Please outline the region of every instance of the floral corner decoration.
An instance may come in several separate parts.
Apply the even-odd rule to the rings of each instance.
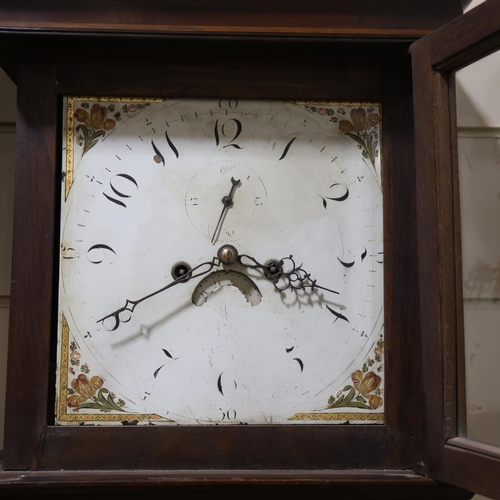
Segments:
[[[67,401],[68,407],[78,410],[83,409],[92,409],[99,410],[103,412],[117,411],[124,412],[125,402],[120,399],[115,403],[116,396],[107,389],[102,387],[104,382],[102,378],[98,376],[94,376],[89,380],[85,374],[79,374],[76,378],[71,381],[71,388],[67,390],[71,394]]]
[[[375,169],[375,160],[378,155],[377,145],[379,136],[377,131],[379,122],[379,115],[374,113],[374,108],[371,107],[366,110],[361,107],[351,109],[351,121],[347,120],[340,120],[339,125],[339,131],[357,142],[359,147],[362,151],[363,157],[369,159]]]
[[[108,113],[108,108],[97,103],[96,103],[87,111],[88,103],[83,102],[81,105],[83,107],[77,109],[75,113],[75,118],[80,123],[75,130],[81,133],[77,138],[77,142],[79,145],[83,145],[83,155],[97,144],[99,137],[105,136],[106,132],[111,130],[116,126],[116,121],[110,118],[106,118]]]
[[[374,358],[368,357],[363,365],[361,370],[357,370],[351,374],[352,385],[347,385],[334,396],[330,396],[328,400],[328,406],[324,409],[349,408],[356,408],[368,410],[374,410],[380,408],[383,403],[382,393],[384,389],[381,389],[382,379],[375,371],[382,372],[383,368],[382,362],[384,342],[382,335],[378,340],[374,349]]]
[[[77,145],[83,146],[82,156],[97,144],[99,139],[105,136],[107,132],[113,130],[118,122],[122,120],[123,115],[131,115],[151,104],[147,102],[143,103],[126,103],[121,105],[121,109],[118,112],[115,105],[119,103],[110,103],[106,106],[96,103],[89,108],[89,102],[82,101],[76,110],[74,115],[76,120],[81,123],[74,128],[79,134],[76,138]],[[113,113],[113,118],[108,117],[108,113]]]
[[[78,352],[76,343],[73,341],[70,345],[70,361],[72,366],[68,369],[71,374],[76,375],[74,367],[79,366],[82,373],[78,374],[71,382],[71,386],[68,390],[67,406],[75,411],[83,409],[91,409],[103,412],[117,411],[124,412],[125,402],[121,398],[116,401],[116,395],[103,387],[104,381],[100,376],[92,376],[89,381],[87,375],[90,371],[88,366],[85,362],[80,366],[80,353]]]
[[[334,123],[338,123],[338,129],[340,133],[354,140],[358,145],[363,157],[370,160],[371,164],[375,168],[375,162],[378,155],[378,151],[379,131],[378,131],[380,120],[379,114],[375,113],[375,108],[371,106],[365,109],[364,107],[352,108],[350,112],[350,120],[346,119],[339,119],[339,117],[345,116],[346,112],[343,107],[339,107],[335,110],[329,107],[313,106],[306,106],[310,111],[322,115],[330,116],[329,120]]]

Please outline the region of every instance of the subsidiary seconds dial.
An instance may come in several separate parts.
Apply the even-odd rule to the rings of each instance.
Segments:
[[[190,181],[186,192],[185,205],[190,220],[197,229],[204,235],[211,238],[212,243],[219,242],[235,242],[242,238],[245,234],[258,228],[265,216],[267,208],[267,193],[261,178],[248,166],[240,162],[232,160],[224,160],[209,164],[198,171]],[[233,185],[231,205],[225,207],[221,202],[229,187]],[[231,179],[241,181],[237,184],[232,184]]]

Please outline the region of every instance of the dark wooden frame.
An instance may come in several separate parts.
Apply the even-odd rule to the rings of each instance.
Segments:
[[[21,10],[7,0],[0,12],[0,62],[18,84],[18,136],[15,199],[15,232],[4,469],[0,474],[0,488],[13,492],[27,492],[36,485],[63,493],[76,480],[87,495],[118,490],[132,494],[135,487],[146,487],[151,493],[166,487],[175,492],[239,491],[242,484],[254,491],[279,491],[299,498],[306,491],[370,494],[385,498],[405,496],[468,497],[468,493],[445,487],[403,469],[425,470],[424,461],[424,383],[430,382],[438,389],[436,381],[414,376],[421,372],[420,307],[418,269],[422,254],[417,253],[417,202],[411,72],[408,49],[411,42],[459,13],[459,0],[445,0],[437,8],[434,0],[407,2],[407,7],[381,0],[357,4],[336,0],[303,6],[313,17],[276,2],[274,11],[264,2],[254,2],[235,12],[222,0],[195,26],[185,24],[189,12],[165,9],[145,15],[143,23],[129,23],[141,13],[134,2],[122,1],[123,21],[107,26],[93,20],[106,16],[107,3],[88,0],[82,10],[72,13],[65,1],[31,2],[32,14],[24,24],[17,19]],[[60,187],[60,106],[62,94],[95,94],[98,88],[101,95],[151,95],[209,97],[370,100],[383,102],[384,196],[387,405],[385,427],[364,426],[169,428],[73,428],[53,426],[51,393],[54,375],[54,338],[58,227],[58,195]],[[158,7],[160,2],[143,0]]]
[[[462,289],[457,151],[455,84],[454,72],[500,48],[500,1],[490,0],[414,44],[411,49],[414,76],[416,129],[418,215],[422,342],[424,347],[423,368],[426,408],[426,473],[442,481],[464,487],[493,498],[500,498],[500,448],[461,437],[465,430],[464,411],[463,304]]]
[[[286,0],[240,0],[237,6],[230,0],[217,0],[208,3],[202,0],[187,0],[180,2],[173,0],[147,0],[139,3],[133,0],[111,1],[87,0],[83,2],[68,3],[63,0],[22,0],[22,6],[18,0],[3,0],[0,12],[0,23],[2,27],[34,32],[38,31],[95,33],[102,32],[117,34],[127,33],[174,34],[229,34],[272,35],[285,36],[290,34],[319,35],[419,37],[432,31],[462,13],[462,0],[442,0],[437,3],[430,0],[407,0],[403,3],[384,0],[361,0],[354,3],[341,0],[310,0],[307,5]]]
[[[12,337],[9,354],[12,364],[23,364],[23,369],[10,371],[8,385],[19,389],[9,392],[6,432],[5,467],[19,469],[207,469],[313,469],[410,467],[422,452],[421,413],[417,410],[422,391],[416,378],[400,378],[401,371],[418,371],[420,346],[411,317],[417,314],[402,298],[413,297],[412,304],[417,304],[415,256],[415,226],[412,148],[411,80],[407,46],[324,41],[273,41],[235,40],[131,39],[137,48],[127,50],[126,61],[116,52],[117,62],[109,62],[110,48],[105,58],[94,53],[88,65],[63,61],[68,53],[67,45],[58,62],[19,65],[19,111],[15,220],[15,240],[11,307]],[[57,223],[60,161],[57,153],[60,142],[60,101],[63,94],[93,94],[96,88],[104,95],[228,96],[259,98],[381,100],[383,108],[385,225],[387,378],[386,426],[268,426],[93,428],[50,426],[52,379],[50,361],[54,348],[55,311],[57,263],[54,257],[58,232]],[[324,64],[324,53],[336,63],[334,67]],[[213,53],[226,55],[215,61],[209,59]],[[43,240],[35,252],[31,242]],[[163,55],[163,65],[160,69],[155,62]],[[39,404],[33,412],[33,396]],[[35,220],[37,224],[22,224],[27,220]],[[26,315],[26,304],[30,304],[30,314]],[[39,339],[36,343],[30,339],[33,334]],[[294,54],[288,60],[283,54]]]

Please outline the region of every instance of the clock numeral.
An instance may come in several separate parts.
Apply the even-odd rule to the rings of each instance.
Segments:
[[[177,158],[179,158],[179,153],[177,149],[169,137],[167,131],[165,131],[165,136],[168,144],[171,149]]]
[[[341,194],[340,196],[336,196],[328,198],[326,199],[329,199],[333,201],[340,201],[338,202],[345,201],[349,196],[349,190],[346,186],[345,189],[345,193]],[[341,185],[343,184],[337,183],[335,183],[330,186],[330,189],[335,187],[336,186],[340,186],[345,187]]]
[[[295,141],[296,137],[295,137],[291,139],[286,146],[281,156],[278,161],[279,161],[285,158],[293,142]]]
[[[153,140],[151,140],[151,142],[153,149],[155,153],[153,159],[156,163],[160,163],[161,162],[165,167],[165,159],[163,155],[155,144]],[[165,137],[168,145],[177,158],[179,158],[179,153],[177,149],[168,135],[167,131],[165,131]]]
[[[298,361],[296,362],[300,365],[299,366],[302,373],[304,369],[304,364],[302,360],[299,358],[293,358],[294,361]]]
[[[153,149],[155,153],[153,159],[156,163],[160,163],[161,162],[165,167],[165,160],[162,154],[155,144],[153,140],[151,140],[151,142]]]
[[[345,316],[340,313],[337,312],[331,308],[327,305],[326,304],[326,308],[335,316],[336,316],[335,322],[338,320],[336,319],[341,319],[349,323],[349,320]]]
[[[341,186],[342,188],[345,187],[345,192],[341,194],[338,196],[324,197],[318,194],[318,195],[322,200],[323,206],[326,210],[327,206],[327,201],[325,200],[329,200],[338,202],[342,202],[348,199],[349,195],[349,189],[341,184],[339,183],[335,183],[330,186],[330,190],[336,186]]]
[[[217,386],[219,391],[223,396],[224,394],[222,384],[222,373],[221,373],[218,378],[217,382]]]
[[[344,267],[349,268],[351,267],[355,264],[355,260],[351,261],[347,261],[341,260],[341,259],[337,257],[337,259]]]
[[[236,99],[220,99],[219,104],[219,106],[220,108],[225,107],[231,109],[236,109],[238,105],[238,100]]]
[[[61,250],[61,255],[63,259],[67,259],[69,260],[73,259],[78,258],[75,248],[63,246]]]
[[[337,257],[337,259],[344,267],[348,268],[353,267],[356,261],[356,259],[355,258],[351,260],[344,260]],[[363,262],[367,255],[368,251],[366,248],[367,247],[363,247],[362,246],[363,250],[360,256],[361,258],[361,262]],[[353,252],[348,252],[351,253]]]
[[[222,412],[222,421],[227,420],[236,420],[237,414],[235,409],[224,412],[221,407],[220,409]]]
[[[90,263],[95,264],[100,264],[106,260],[110,263],[114,262],[116,257],[116,253],[110,246],[103,244],[96,244],[89,248],[87,252],[87,258]]]
[[[218,147],[221,140],[221,135],[226,139],[232,136],[232,140],[229,140],[227,144],[222,147],[224,148],[229,147],[233,147],[237,149],[244,149],[234,142],[240,135],[242,131],[242,125],[240,121],[236,119],[231,119],[227,120],[219,127],[219,121],[217,118],[214,129],[214,133],[216,144]],[[230,134],[228,137],[226,134],[226,132]],[[236,126],[236,130],[234,130],[234,126]],[[231,131],[226,130],[231,128]]]
[[[116,177],[118,180],[123,179],[127,180],[138,188],[138,185],[135,179],[131,176],[127,174],[119,173],[114,178],[109,181],[109,184],[111,189],[115,195],[121,198],[130,198],[131,196],[117,189],[113,183],[114,179],[116,183]],[[103,195],[110,201],[122,207],[126,208],[126,204],[122,201],[115,197],[109,195],[104,192],[103,191]]]
[[[156,379],[159,372],[163,366],[165,366],[164,364],[162,365],[154,371],[153,376]]]

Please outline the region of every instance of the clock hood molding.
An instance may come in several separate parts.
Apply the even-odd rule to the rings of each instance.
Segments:
[[[5,30],[38,32],[83,33],[103,33],[117,35],[132,34],[216,34],[220,35],[239,34],[284,36],[291,35],[339,35],[358,36],[362,35],[379,36],[419,37],[434,30],[462,13],[462,0],[408,0],[404,2],[377,0],[350,2],[343,0],[313,0],[303,4],[286,0],[246,0],[242,1],[220,0],[209,2],[194,0],[179,2],[160,0],[145,0],[139,3],[133,0],[116,0],[104,2],[97,0],[69,3],[63,0],[24,0],[21,8],[17,0],[3,0],[0,12],[0,27]]]

